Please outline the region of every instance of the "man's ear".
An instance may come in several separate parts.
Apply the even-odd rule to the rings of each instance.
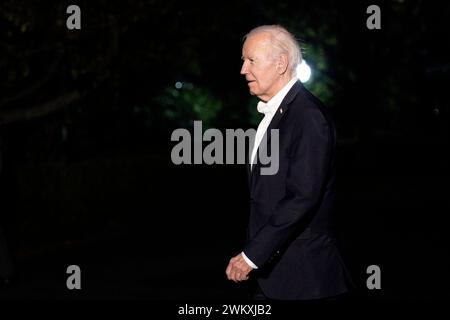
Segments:
[[[280,54],[277,63],[277,70],[280,75],[284,74],[287,70],[288,66],[288,58],[286,54]]]

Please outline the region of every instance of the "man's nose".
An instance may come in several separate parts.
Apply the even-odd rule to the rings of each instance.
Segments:
[[[248,73],[247,68],[247,66],[246,61],[244,61],[241,68],[240,74],[244,75]]]

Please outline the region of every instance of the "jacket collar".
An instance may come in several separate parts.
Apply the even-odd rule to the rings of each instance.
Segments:
[[[299,80],[297,80],[289,91],[284,98],[272,119],[270,123],[264,136],[263,141],[266,139],[266,144],[260,144],[260,148],[266,148],[270,143],[271,138],[271,134],[266,134],[272,132],[269,130],[278,128],[279,123],[284,115],[285,115],[290,105],[294,99],[303,87],[303,86]],[[249,186],[253,179],[255,171],[260,169],[260,163],[258,158],[258,154],[259,150],[258,151],[255,158],[256,162],[252,170],[250,170],[250,163],[247,164],[247,169],[249,180]]]

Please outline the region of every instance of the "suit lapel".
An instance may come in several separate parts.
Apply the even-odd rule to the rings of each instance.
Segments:
[[[246,169],[247,173],[248,185],[250,189],[251,186],[251,178],[252,172],[250,168],[250,160],[247,160],[246,165]]]
[[[288,92],[283,100],[280,105],[272,119],[265,133],[261,143],[260,148],[265,148],[270,145],[271,135],[270,133],[272,129],[277,129],[280,122],[282,118],[286,113],[291,103],[299,92],[303,86],[299,80],[292,85],[292,88]],[[249,180],[250,189],[253,190],[255,179],[255,172],[260,168],[261,164],[258,158],[259,148],[258,148],[255,158],[256,163],[254,165],[252,170],[250,170],[250,164],[248,164]],[[266,144],[262,142],[266,140]]]

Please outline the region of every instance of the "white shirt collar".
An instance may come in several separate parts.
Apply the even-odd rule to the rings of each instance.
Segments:
[[[273,115],[274,115],[283,100],[289,91],[292,87],[298,80],[298,79],[295,75],[281,90],[266,103],[269,108],[269,112]]]

